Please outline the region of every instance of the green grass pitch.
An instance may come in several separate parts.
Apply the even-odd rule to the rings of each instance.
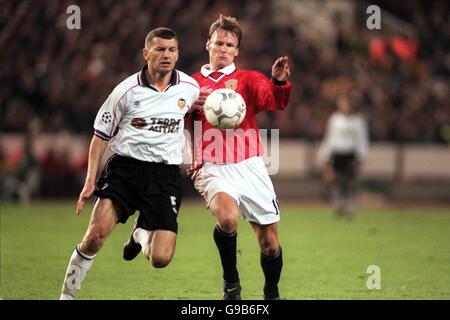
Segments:
[[[332,217],[329,207],[286,204],[282,204],[282,217],[279,227],[280,240],[283,247],[284,267],[280,285],[281,298],[292,300],[315,299],[450,299],[450,213],[448,209],[360,209],[353,221],[337,220]],[[182,206],[179,219],[179,234],[174,259],[166,269],[153,269],[141,254],[130,263],[121,258],[123,242],[128,238],[134,218],[130,218],[126,225],[118,225],[96,258],[93,268],[77,297],[79,299],[221,299],[221,271],[219,259],[212,236],[214,220],[201,202],[185,202]],[[68,260],[76,244],[81,240],[88,224],[92,203],[87,204],[81,216],[74,215],[75,203],[35,203],[29,206],[1,204],[1,258],[0,299],[58,299]],[[263,277],[259,262],[259,252],[254,234],[247,222],[241,220],[238,236],[238,262],[244,299],[262,299]],[[367,289],[367,267],[376,264],[381,270],[381,289]]]

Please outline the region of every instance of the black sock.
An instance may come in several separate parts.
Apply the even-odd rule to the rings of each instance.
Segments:
[[[279,250],[276,256],[267,256],[261,253],[260,260],[261,266],[263,270],[265,278],[264,293],[267,296],[275,298],[271,296],[278,296],[278,284],[280,277],[282,269],[283,264],[282,255],[282,250],[279,246]]]
[[[237,231],[232,234],[228,234],[222,231],[217,224],[214,230],[214,239],[220,254],[221,261],[223,268],[223,277],[225,281],[230,282],[239,282],[239,277],[236,265],[237,263],[236,253],[237,241]]]

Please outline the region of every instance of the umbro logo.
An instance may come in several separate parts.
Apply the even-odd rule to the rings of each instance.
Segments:
[[[137,101],[137,100],[133,102],[134,107],[139,107],[140,105],[140,101]]]

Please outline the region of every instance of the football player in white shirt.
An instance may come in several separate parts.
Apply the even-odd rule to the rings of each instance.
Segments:
[[[77,215],[82,211],[85,201],[93,194],[97,196],[88,228],[81,243],[77,245],[71,257],[64,281],[60,298],[64,300],[73,299],[90,270],[96,255],[118,222],[123,223],[138,210],[139,215],[132,233],[124,248],[123,256],[127,260],[133,259],[141,250],[154,267],[163,268],[170,263],[175,250],[178,222],[178,212],[181,202],[181,179],[179,166],[182,162],[182,150],[184,143],[184,116],[199,96],[199,86],[195,79],[174,68],[179,55],[177,34],[169,28],[156,28],[147,35],[143,52],[146,64],[141,71],[132,75],[119,84],[112,92],[98,112],[94,125],[94,134],[89,151],[89,159],[86,179],[84,187],[80,194],[76,209]],[[95,181],[100,162],[108,143],[114,154],[107,162],[97,183]]]
[[[329,119],[324,137],[318,153],[319,159],[319,163],[325,163],[324,180],[331,189],[336,215],[351,217],[355,209],[355,195],[354,180],[360,170],[361,165],[367,155],[369,142],[366,121],[360,114],[356,113],[348,95],[343,94],[337,97],[337,111],[332,114]]]

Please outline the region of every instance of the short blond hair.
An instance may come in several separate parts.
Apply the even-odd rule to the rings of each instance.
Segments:
[[[219,30],[217,29],[222,29],[233,33],[236,35],[238,40],[237,47],[239,47],[242,37],[242,30],[237,19],[235,17],[227,16],[223,16],[221,13],[219,17],[215,22],[214,21],[211,25],[209,29],[208,39],[212,39],[211,38],[215,31]]]

